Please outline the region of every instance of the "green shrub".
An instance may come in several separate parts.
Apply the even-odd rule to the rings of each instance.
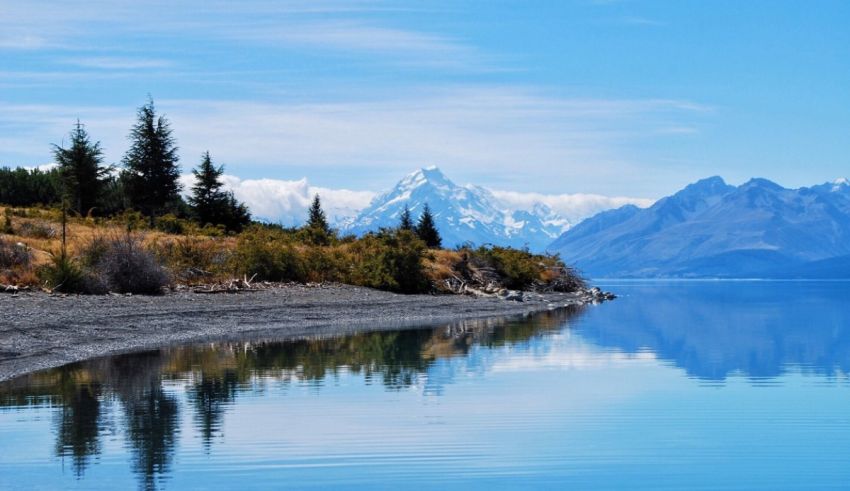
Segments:
[[[50,263],[41,267],[38,273],[41,280],[50,288],[57,292],[68,293],[105,293],[105,287],[94,277],[81,266],[79,262],[75,260],[66,254],[56,254],[52,256]]]
[[[427,249],[425,245],[412,231],[404,230],[399,231],[393,230],[375,234],[369,234],[349,245],[349,259],[351,264],[346,276],[347,282],[352,284],[402,293],[416,293],[428,291],[431,286],[426,276],[422,261],[423,256]]]
[[[219,240],[193,237],[183,237],[176,240],[160,240],[151,245],[151,250],[160,262],[165,265],[177,274],[190,279],[208,273],[216,274],[226,272],[226,267],[232,252],[226,249]]]
[[[236,250],[233,256],[234,268],[238,273],[250,276],[256,275],[256,279],[272,281],[305,281],[306,273],[303,262],[289,234],[284,231],[272,228],[255,226],[245,231],[239,236]]]
[[[307,247],[302,254],[303,265],[306,272],[306,280],[314,282],[320,282],[331,281],[329,282],[343,281],[347,262],[344,254],[339,248],[314,246],[312,247]]]
[[[172,214],[166,214],[156,219],[155,224],[156,229],[166,233],[180,235],[185,233],[186,229],[186,223]]]
[[[546,266],[542,256],[532,254],[526,249],[518,249],[494,246],[482,247],[469,252],[472,262],[481,265],[493,267],[501,277],[504,288],[521,290],[529,287],[536,281],[540,280]]]

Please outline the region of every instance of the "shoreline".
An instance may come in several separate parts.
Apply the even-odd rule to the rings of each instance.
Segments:
[[[360,287],[333,284],[313,286],[293,285],[248,293],[205,295],[188,292],[176,292],[161,296],[98,296],[52,295],[34,292],[0,296],[0,382],[41,370],[97,357],[219,339],[261,334],[273,336],[281,340],[320,336],[336,336],[371,330],[421,327],[463,320],[521,316],[560,308],[580,306],[604,300],[589,290],[569,293],[529,294],[524,302],[491,297],[476,297],[460,295],[402,295]]]

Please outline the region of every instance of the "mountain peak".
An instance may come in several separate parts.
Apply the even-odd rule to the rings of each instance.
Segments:
[[[519,247],[527,246],[535,250],[541,250],[563,231],[566,221],[544,205],[529,207],[522,213],[514,214],[487,189],[477,186],[460,186],[454,183],[435,166],[418,169],[404,177],[393,189],[376,197],[346,228],[347,232],[359,234],[383,227],[395,226],[405,205],[417,216],[426,203],[430,206],[444,243],[451,246],[467,242],[478,244],[489,243]]]
[[[730,187],[720,176],[714,176],[702,179],[688,185],[677,194],[686,193],[713,193],[719,191],[724,191]]]
[[[686,187],[673,195],[674,202],[690,201],[699,201],[714,196],[722,195],[735,188],[729,185],[719,176],[714,176],[699,180],[686,186]]]
[[[750,189],[757,188],[761,189],[780,190],[785,189],[777,183],[764,178],[752,178],[741,186],[742,189]]]

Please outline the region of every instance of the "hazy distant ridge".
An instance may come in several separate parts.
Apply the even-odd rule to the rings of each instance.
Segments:
[[[846,179],[799,189],[787,189],[766,179],[753,179],[738,187],[728,185],[719,177],[712,177],[697,182],[645,209],[628,206],[600,213],[568,230],[550,245],[549,249],[560,253],[565,260],[576,265],[588,275],[595,277],[773,277],[804,278],[850,277],[850,185]]]

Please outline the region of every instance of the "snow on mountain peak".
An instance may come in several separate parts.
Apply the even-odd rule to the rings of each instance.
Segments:
[[[833,186],[832,190],[834,191],[838,191],[844,188],[849,187],[850,187],[850,180],[849,182],[847,178],[842,177],[836,179],[832,182]]]
[[[537,203],[529,210],[509,210],[488,189],[473,185],[459,186],[449,179],[434,165],[417,170],[407,175],[391,190],[375,198],[346,228],[346,232],[360,234],[383,227],[395,226],[405,205],[409,208],[416,218],[426,203],[431,208],[445,245],[452,246],[468,242],[481,245],[489,243],[542,250],[564,230],[566,221],[542,203]]]

